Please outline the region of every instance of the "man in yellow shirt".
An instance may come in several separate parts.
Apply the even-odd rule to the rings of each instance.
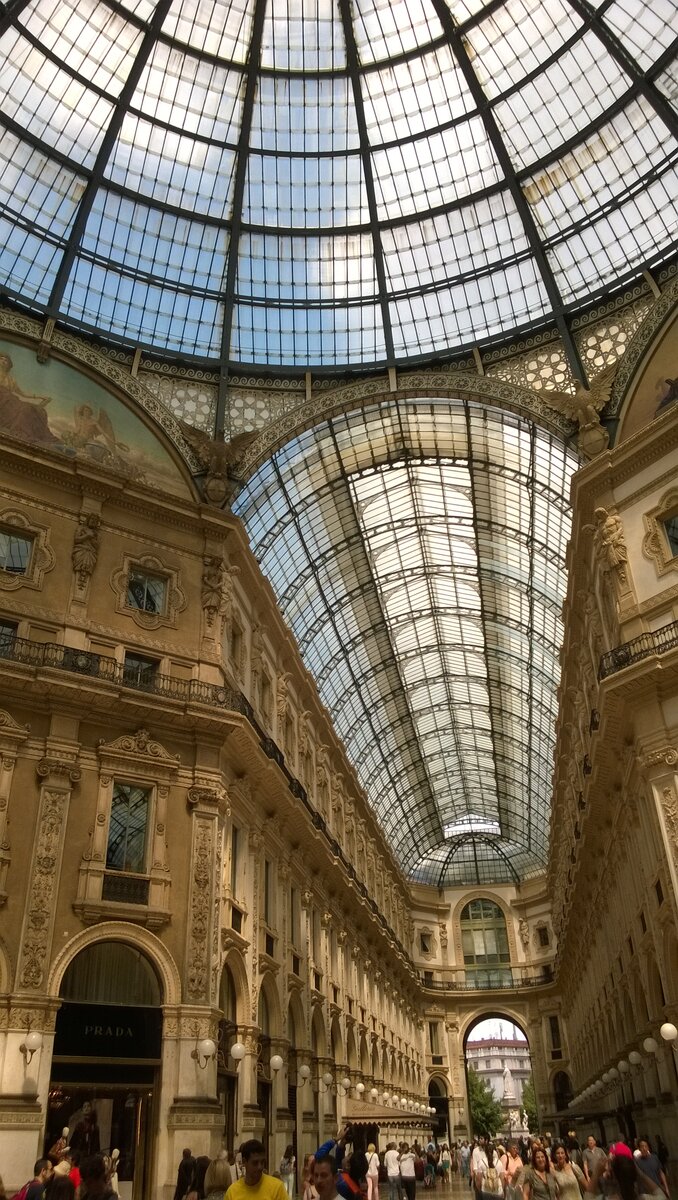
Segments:
[[[225,1194],[226,1200],[288,1200],[287,1190],[281,1180],[265,1173],[264,1168],[266,1155],[264,1145],[256,1139],[252,1139],[242,1144],[241,1151],[243,1175],[227,1189]]]

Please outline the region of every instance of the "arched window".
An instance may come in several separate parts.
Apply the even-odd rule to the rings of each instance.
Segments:
[[[127,943],[106,941],[92,944],[81,951],[68,966],[61,984],[60,995],[63,1000],[78,1003],[91,1003],[112,1005],[159,1006],[162,1002],[161,989],[154,969],[144,955]]]
[[[469,902],[462,911],[460,921],[464,961],[467,981],[479,987],[488,987],[511,983],[510,956],[505,917],[498,905],[489,899],[481,898]]]

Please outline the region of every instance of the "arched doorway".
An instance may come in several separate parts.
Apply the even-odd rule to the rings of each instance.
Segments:
[[[431,1115],[432,1128],[434,1140],[439,1144],[445,1142],[449,1143],[451,1139],[448,1124],[448,1116],[449,1112],[447,1090],[444,1080],[434,1077],[429,1080],[428,1089],[429,1105],[435,1109],[435,1115]]]
[[[66,1127],[71,1148],[82,1156],[119,1149],[119,1191],[121,1200],[141,1200],[150,1193],[153,1163],[154,1099],[159,1093],[158,1081],[162,1039],[162,990],[154,968],[146,956],[130,944],[120,941],[101,941],[84,948],[65,970],[60,989],[61,1007],[57,1013],[46,1126],[46,1153]]]
[[[464,1038],[464,1049],[470,1132],[516,1138],[538,1130],[538,1120],[529,1043],[525,1032],[513,1017],[498,1012],[478,1017],[469,1027]],[[493,1128],[487,1129],[483,1123],[488,1120]],[[483,1102],[483,1097],[494,1104]]]

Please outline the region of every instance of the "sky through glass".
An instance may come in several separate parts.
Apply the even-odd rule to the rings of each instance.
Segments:
[[[546,866],[560,647],[560,614],[565,592],[565,552],[570,526],[567,492],[577,460],[561,440],[518,416],[473,401],[395,400],[324,422],[285,445],[248,480],[235,505],[337,729],[396,856],[411,879],[431,884],[514,882],[539,873]]]
[[[507,0],[215,0],[10,0],[0,17],[0,284],[12,299],[66,323],[165,354],[231,364],[330,370],[427,359],[503,338],[540,323],[556,324],[565,337],[568,314],[672,254],[676,238],[676,7],[673,0]]]

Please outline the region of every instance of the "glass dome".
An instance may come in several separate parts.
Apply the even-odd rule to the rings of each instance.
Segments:
[[[115,342],[221,366],[331,371],[435,360],[548,323],[569,345],[568,316],[672,254],[676,236],[676,5],[671,0],[201,0],[9,0],[0,14],[0,283],[6,296],[24,307]]]

